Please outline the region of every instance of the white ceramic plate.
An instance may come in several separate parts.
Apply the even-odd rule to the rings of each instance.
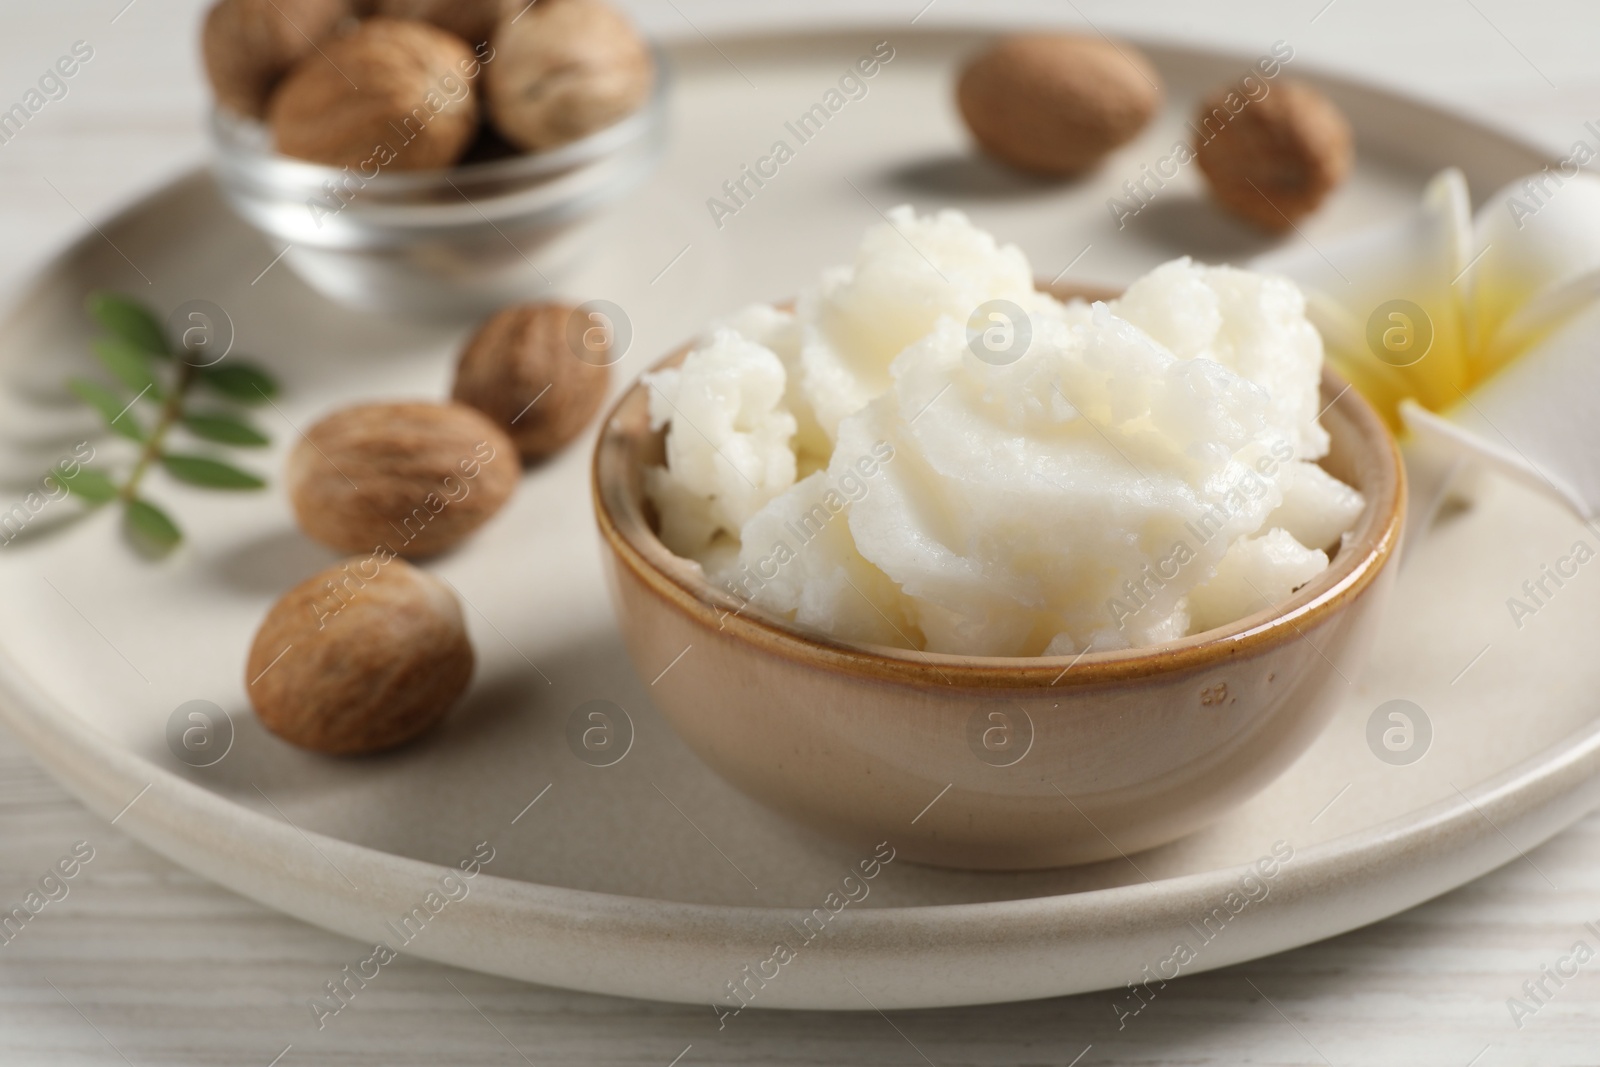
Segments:
[[[62,525],[73,505],[53,504],[0,553],[0,713],[39,759],[89,805],[159,852],[256,900],[365,942],[397,940],[388,926],[423,902],[441,874],[488,841],[495,855],[466,898],[441,910],[402,952],[554,985],[669,1000],[715,1002],[785,941],[798,955],[746,995],[761,1007],[933,1006],[1038,997],[1119,985],[1189,949],[1186,973],[1282,950],[1383,918],[1511,861],[1600,802],[1593,621],[1600,616],[1600,563],[1586,567],[1518,630],[1504,600],[1587,533],[1552,504],[1509,485],[1491,484],[1477,507],[1446,520],[1407,564],[1377,657],[1333,726],[1282,780],[1208,831],[1151,853],[1085,868],[1011,875],[938,871],[892,862],[809,943],[802,925],[860,858],[757,807],[710,774],[662,724],[614,635],[587,496],[587,441],[527,476],[516,499],[466,547],[429,565],[463,593],[481,665],[469,698],[424,742],[380,758],[343,762],[296,751],[263,732],[248,711],[241,672],[253,628],[278,593],[334,558],[296,532],[280,489],[238,497],[153,482],[192,536],[171,560],[152,566],[125,549],[109,513]],[[861,230],[896,202],[959,207],[1030,254],[1040,273],[1116,284],[1177,253],[1243,260],[1267,243],[1213,213],[1186,172],[1119,234],[1103,204],[1125,179],[1167,152],[1195,93],[1241,69],[1242,61],[1153,48],[1174,104],[1155,127],[1082,184],[1055,187],[1017,179],[969,156],[950,102],[952,65],[974,38],[902,31],[738,41],[676,49],[675,142],[660,176],[615,214],[612,238],[564,293],[620,303],[635,332],[617,384],[719,312],[793,294],[823,266],[846,259]],[[444,394],[461,330],[368,318],[325,304],[279,265],[253,282],[278,252],[230,218],[203,174],[192,175],[104,223],[41,275],[0,327],[0,454],[12,499],[95,424],[61,392],[62,378],[87,366],[83,292],[108,285],[168,306],[204,297],[230,312],[243,350],[273,362],[286,385],[259,468],[275,472],[298,427],[347,400]],[[1292,240],[1316,240],[1407,205],[1436,167],[1461,165],[1479,194],[1536,165],[1533,151],[1450,115],[1370,90],[1332,85],[1360,133],[1360,166],[1349,185]],[[719,230],[704,205],[885,36],[895,58]],[[222,704],[238,728],[229,756],[207,770],[179,763],[164,740],[172,710],[192,698]],[[628,756],[606,769],[580,762],[565,740],[572,710],[590,698],[622,704],[637,728]],[[1376,758],[1366,739],[1373,710],[1397,697],[1416,702],[1432,726],[1425,757],[1403,767]],[[1277,841],[1294,856],[1246,896],[1228,894]]]

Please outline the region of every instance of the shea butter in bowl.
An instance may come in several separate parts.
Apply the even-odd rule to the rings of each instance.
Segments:
[[[1262,788],[1302,754],[1359,675],[1388,594],[1404,507],[1404,477],[1391,435],[1368,403],[1321,367],[1320,339],[1297,332],[1304,304],[1289,283],[1182,262],[1108,306],[1038,296],[1021,255],[960,223],[898,214],[865,241],[854,265],[828,274],[795,308],[746,311],[665,360],[624,395],[603,427],[594,460],[594,497],[621,633],[656,705],[704,761],[751,796],[829,835],[866,847],[885,840],[919,863],[1013,870],[1097,861],[1156,846],[1195,830]],[[1154,339],[1179,321],[1214,322],[1209,348],[1178,354]],[[1298,363],[1270,359],[1279,341],[1302,348]],[[1008,354],[1019,326],[1033,335],[1024,355]],[[849,325],[850,309],[871,308],[865,332]],[[1236,314],[1253,300],[1261,322]],[[870,348],[887,353],[875,375]]]

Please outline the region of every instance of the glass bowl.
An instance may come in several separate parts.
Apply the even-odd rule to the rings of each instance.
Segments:
[[[294,159],[275,153],[265,125],[214,109],[209,124],[215,178],[232,209],[266,237],[296,274],[329,299],[365,310],[439,318],[476,317],[534,295],[572,273],[584,249],[594,246],[605,207],[641,183],[660,160],[666,141],[666,103],[670,81],[663,56],[656,52],[656,83],[646,104],[624,119],[584,138],[548,151],[513,155],[436,170],[364,173]]]

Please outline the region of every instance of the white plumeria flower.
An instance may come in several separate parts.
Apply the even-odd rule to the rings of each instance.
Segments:
[[[1581,173],[1570,175],[1549,169],[1508,183],[1472,216],[1465,177],[1452,168],[1431,179],[1416,210],[1401,218],[1332,243],[1298,246],[1257,259],[1252,268],[1289,275],[1305,290],[1311,319],[1322,333],[1331,364],[1374,403],[1397,430],[1408,430],[1407,457],[1412,483],[1414,529],[1423,528],[1458,472],[1486,464],[1556,497],[1587,522],[1600,514],[1600,254],[1600,179]]]

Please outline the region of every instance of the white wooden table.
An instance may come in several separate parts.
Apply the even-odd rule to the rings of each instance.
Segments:
[[[1600,961],[1587,966],[1517,1030],[1505,1002],[1568,950],[1583,921],[1600,920],[1600,814],[1539,849],[1533,858],[1548,880],[1522,862],[1382,924],[1276,958],[1174,982],[1120,1034],[1110,1027],[1112,997],[1102,994],[1033,1004],[923,1012],[807,1015],[757,1012],[708,1040],[704,1008],[658,1005],[543,989],[404,958],[338,1027],[307,1037],[305,999],[352,957],[353,943],[265,910],[172,866],[85,811],[0,733],[0,901],[7,910],[77,841],[91,842],[96,856],[63,899],[0,949],[0,1065],[361,1063],[608,1064],[785,1063],[1080,1064],[1600,1064]],[[1555,159],[1600,112],[1599,5],[1509,0],[1151,0],[1135,5],[1092,0],[1002,4],[959,0],[627,0],[652,33],[671,37],[760,24],[1051,21],[1255,51],[1282,37],[1306,64],[1341,69],[1468,110],[1548,143]],[[10,293],[43,259],[105,213],[202,159],[202,88],[194,42],[201,0],[0,0],[0,111],[12,105],[74,41],[87,41],[95,56],[20,134],[0,147],[0,292]]]

